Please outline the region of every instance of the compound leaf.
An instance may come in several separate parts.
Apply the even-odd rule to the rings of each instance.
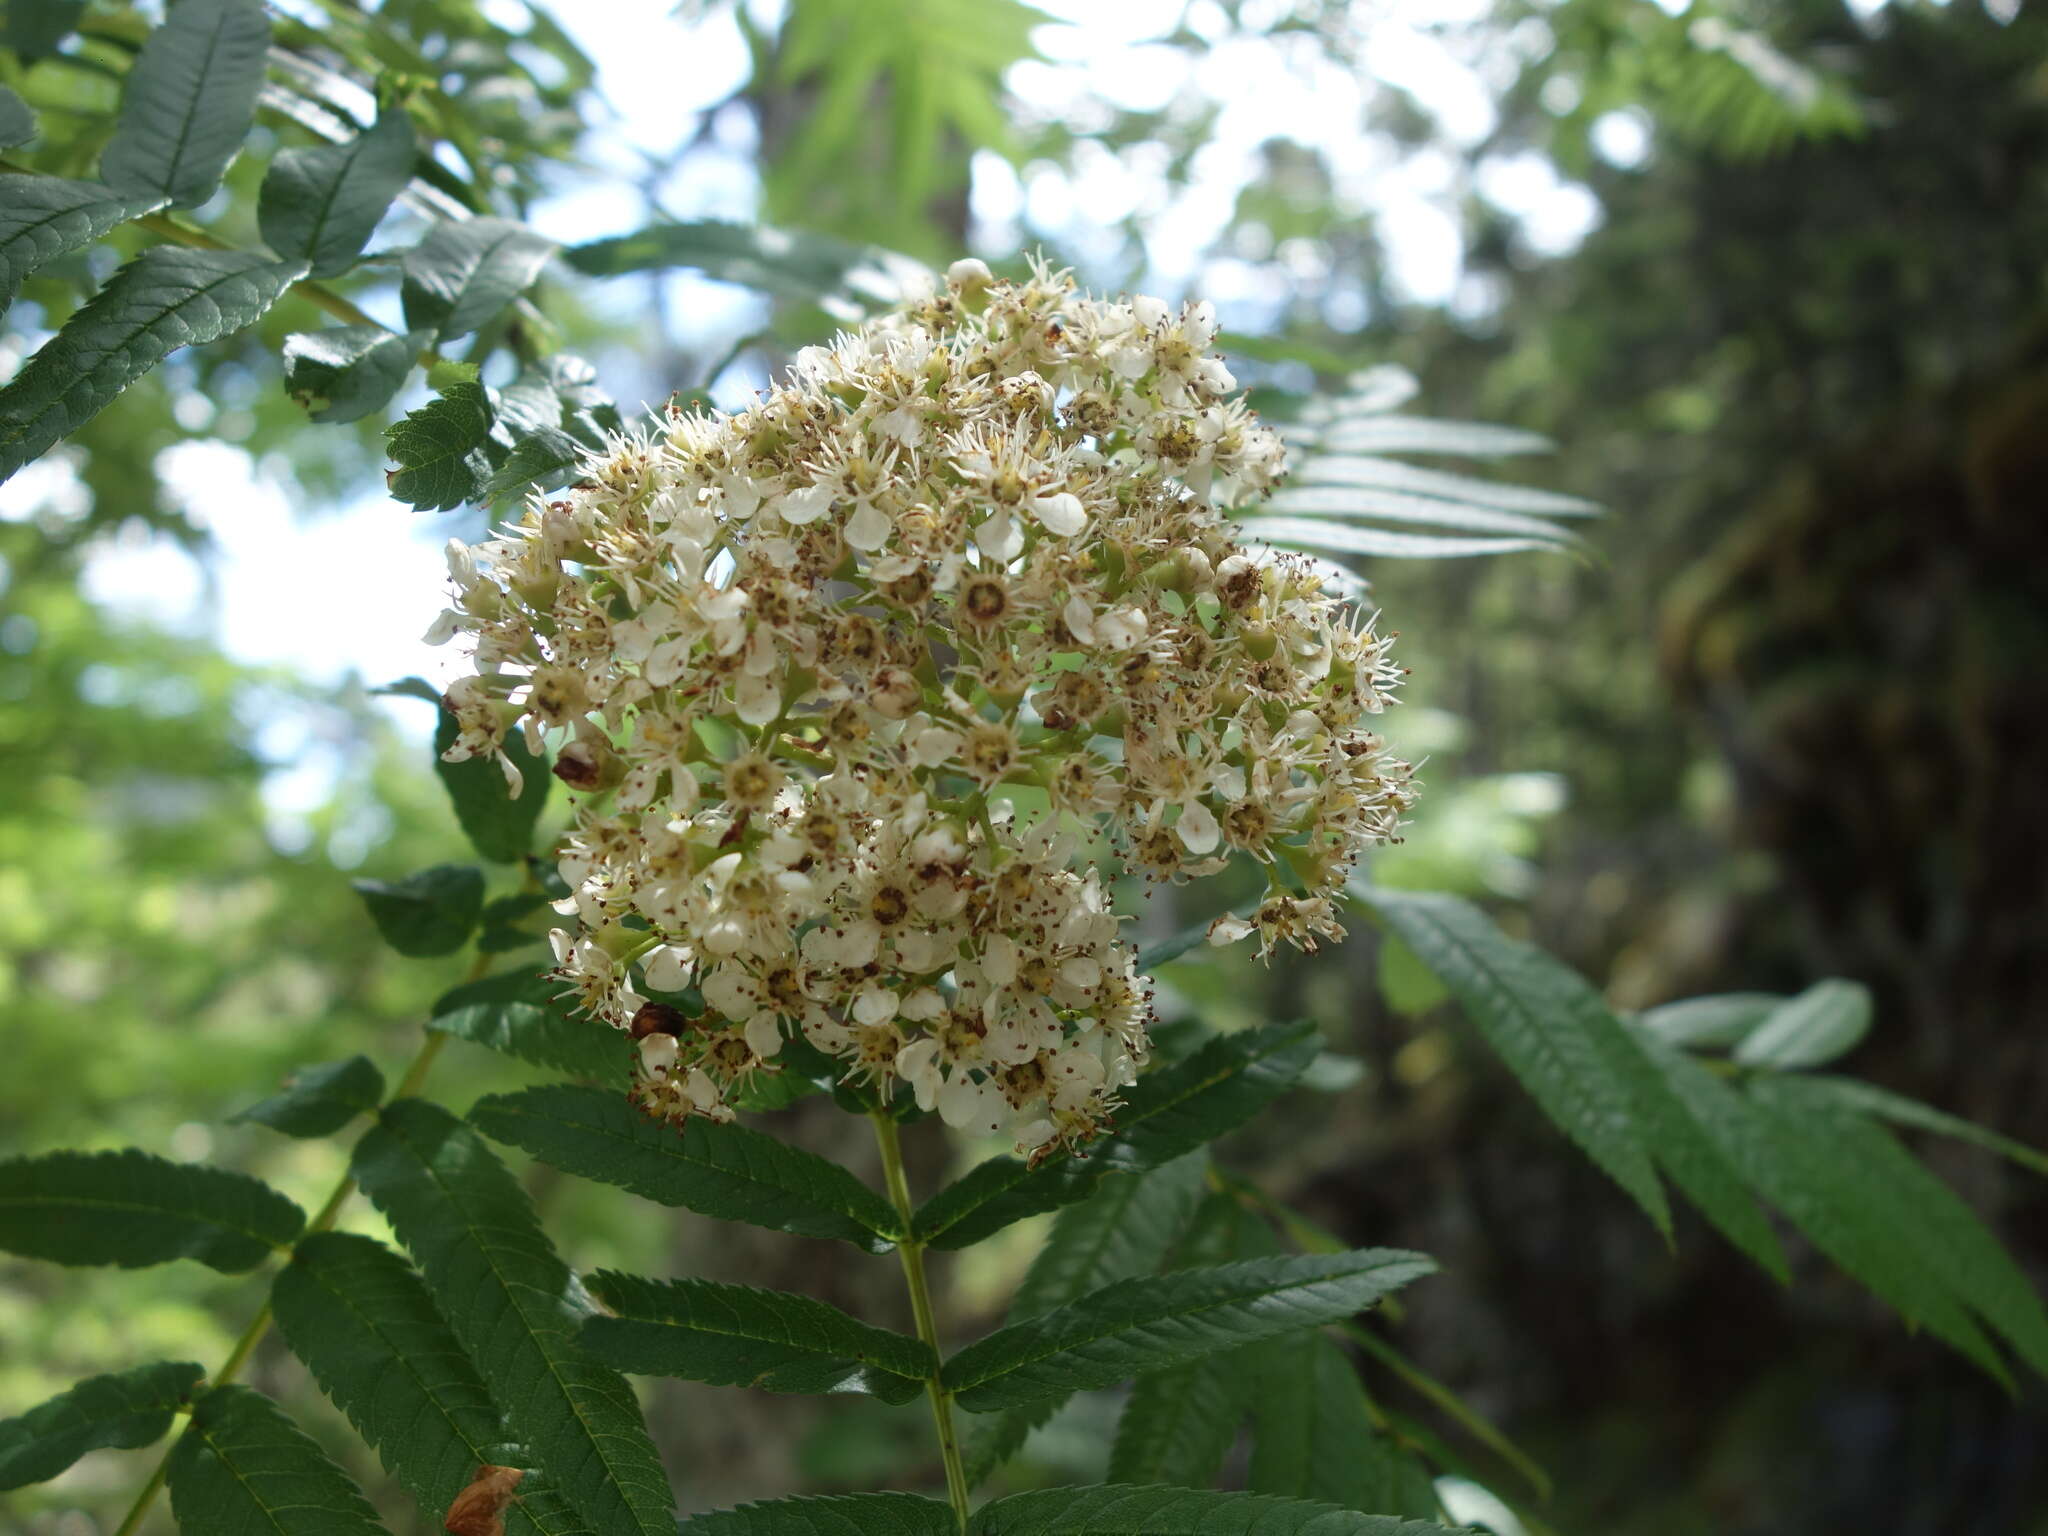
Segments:
[[[0,1250],[69,1265],[110,1264],[129,1269],[189,1257],[227,1274],[251,1269],[296,1237],[304,1226],[304,1213],[290,1200],[248,1175],[199,1165],[175,1163],[135,1149],[97,1153],[64,1152],[0,1161]]]

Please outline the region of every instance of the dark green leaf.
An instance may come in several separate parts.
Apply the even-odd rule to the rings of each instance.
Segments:
[[[485,495],[495,498],[518,492],[537,482],[551,485],[577,469],[589,453],[588,447],[559,428],[547,427],[519,437],[504,460],[492,474],[484,489]]]
[[[1858,1080],[1825,1076],[1809,1079],[1844,1106],[1900,1125],[1958,1139],[1993,1152],[2036,1173],[2048,1177],[2048,1154],[2004,1135],[1912,1099]]]
[[[69,318],[57,336],[37,351],[0,393],[0,479],[6,478],[94,416],[129,385],[178,348],[212,341],[245,327],[260,317],[304,270],[300,266],[242,252],[155,247],[121,268],[102,290]]]
[[[1229,1351],[1138,1377],[1124,1406],[1113,1445],[1107,1475],[1112,1483],[1162,1483],[1188,1487],[1207,1486],[1219,1476],[1249,1402],[1249,1369],[1258,1348],[1241,1352]],[[1277,1343],[1259,1347],[1276,1350]]]
[[[1107,1386],[1136,1375],[1351,1316],[1401,1286],[1436,1269],[1424,1254],[1372,1248],[1337,1255],[1260,1259],[1115,1283],[1054,1311],[1007,1327],[960,1352],[945,1364],[944,1379],[962,1408],[979,1413],[1055,1393]]]
[[[621,1377],[587,1358],[574,1341],[585,1311],[569,1271],[544,1236],[524,1191],[472,1130],[435,1104],[403,1099],[388,1107],[357,1148],[352,1168],[357,1180],[417,1260],[440,1309],[486,1380],[498,1384],[513,1433],[540,1458],[551,1482],[592,1529],[612,1535],[668,1536],[673,1530],[672,1497],[630,1389]]]
[[[826,1303],[802,1295],[699,1280],[656,1281],[602,1270],[588,1279],[592,1294],[615,1315],[592,1317],[580,1333],[585,1349],[602,1363],[630,1373],[675,1376],[721,1386],[748,1386],[784,1393],[863,1392],[895,1404],[917,1397],[936,1364],[920,1340],[867,1325]]]
[[[353,880],[352,887],[363,899],[383,939],[402,955],[427,958],[447,954],[461,947],[475,929],[481,913],[484,888],[483,873],[473,865],[437,865],[392,882],[364,879]]]
[[[906,1493],[879,1492],[851,1495],[800,1497],[755,1503],[688,1517],[682,1528],[689,1536],[959,1536],[958,1525],[947,1503]]]
[[[352,1480],[266,1397],[245,1386],[228,1385],[202,1396],[168,1461],[168,1484],[173,1515],[182,1531],[215,1536],[385,1536],[384,1529]]]
[[[1401,891],[1353,884],[1352,895],[1372,908],[1449,987],[1492,1047],[1551,1118],[1643,1207],[1662,1232],[1670,1232],[1670,1215],[1639,1112],[1601,1037],[1620,1026],[1584,980],[1529,944],[1507,938],[1472,905],[1449,895]]]
[[[659,1203],[804,1236],[841,1239],[880,1253],[898,1236],[896,1215],[883,1198],[841,1166],[748,1128],[691,1117],[679,1131],[637,1112],[620,1094],[562,1084],[480,1099],[470,1114],[476,1126],[495,1139],[517,1146],[553,1167],[620,1186]]]
[[[1734,1059],[1745,1065],[1783,1071],[1825,1065],[1850,1050],[1864,1037],[1870,1026],[1872,1007],[1868,990],[1857,983],[1832,978],[1820,982],[1775,1008],[1734,1050]]]
[[[178,206],[195,206],[211,196],[251,128],[264,72],[270,32],[268,19],[256,0],[180,0],[145,40],[130,70],[122,95],[119,120],[101,161],[101,178],[117,192],[130,197],[163,198]]]
[[[1245,1121],[1294,1082],[1318,1053],[1319,1042],[1313,1025],[1299,1023],[1264,1027],[1214,1039],[1187,1060],[1145,1076],[1127,1092],[1113,1132],[1087,1149],[1085,1156],[1055,1156],[1034,1169],[1008,1155],[986,1161],[927,1201],[916,1215],[916,1230],[932,1247],[964,1248],[1017,1220],[1087,1198],[1107,1174],[1155,1168],[1203,1145]]]
[[[307,260],[315,277],[329,277],[348,269],[358,257],[391,203],[408,182],[415,148],[411,120],[402,106],[386,109],[372,126],[343,143],[279,151],[261,186],[257,216],[263,239],[280,257]]]
[[[85,0],[13,0],[0,8],[0,43],[13,50],[26,62],[54,52],[76,26],[85,9]]]
[[[387,451],[397,467],[386,472],[388,490],[396,498],[420,510],[446,511],[480,496],[492,470],[483,449],[491,431],[493,413],[485,386],[473,379],[455,379],[443,386],[438,396],[385,429]],[[484,764],[496,773],[496,764]]]
[[[0,86],[0,149],[11,148],[27,142],[36,135],[35,117],[24,101],[12,90]]]
[[[434,331],[443,342],[479,329],[536,280],[556,246],[523,224],[507,219],[482,217],[437,223],[422,242],[404,255],[402,298],[407,327]]]
[[[295,1137],[317,1137],[331,1134],[359,1114],[373,1110],[381,1103],[384,1091],[384,1077],[367,1057],[358,1055],[342,1061],[305,1068],[290,1077],[278,1093],[231,1117],[231,1123],[255,1122]]]
[[[1775,994],[1737,993],[1687,998],[1646,1010],[1635,1019],[1636,1025],[1669,1045],[1691,1049],[1722,1049],[1735,1045],[1786,1000]]]
[[[98,183],[27,174],[0,175],[0,313],[10,306],[24,278],[52,260],[97,241],[114,227],[159,205],[155,200],[124,198]]]
[[[436,771],[448,793],[461,826],[478,854],[491,862],[516,863],[527,855],[533,839],[533,830],[545,806],[554,779],[544,758],[528,752],[522,732],[508,732],[502,748],[520,777],[520,789],[515,795],[500,763],[484,756],[451,763],[441,756],[454,744],[459,731],[453,714],[444,708],[437,724],[434,749]]]
[[[287,392],[309,411],[312,420],[325,423],[342,423],[356,420],[385,406],[409,375],[428,339],[425,333],[397,334],[377,325],[355,325],[291,334],[284,343]]]
[[[1392,1374],[1518,1473],[1541,1500],[1548,1502],[1553,1494],[1553,1481],[1541,1465],[1497,1427],[1441,1381],[1423,1371],[1373,1329],[1359,1322],[1343,1324],[1343,1331],[1360,1346],[1369,1357],[1386,1367]],[[1431,1446],[1438,1442],[1423,1442],[1425,1450],[1444,1467],[1463,1465],[1456,1458],[1441,1454]],[[1403,1457],[1403,1485],[1417,1469],[1411,1457]]]
[[[0,1492],[55,1478],[88,1452],[102,1448],[135,1448],[153,1443],[169,1429],[177,1407],[186,1401],[205,1373],[200,1365],[188,1363],[158,1363],[85,1380],[17,1417],[0,1422]]]
[[[256,1179],[228,1170],[173,1162],[132,1149],[100,1153],[64,1152],[0,1161],[0,1250],[70,1265],[111,1264],[130,1269],[189,1257],[227,1274],[251,1269],[299,1235],[305,1216],[295,1204]]]
[[[556,995],[563,985],[534,970],[509,972],[456,987],[435,1002],[430,1027],[498,1052],[623,1089],[630,1078],[633,1046],[625,1033],[593,1018],[572,1013]]]
[[[1258,1364],[1253,1391],[1253,1447],[1246,1480],[1252,1491],[1320,1501],[1359,1511],[1426,1518],[1435,1515],[1433,1498],[1426,1509],[1409,1498],[1404,1454],[1392,1441],[1374,1430],[1362,1385],[1342,1349],[1320,1334],[1308,1334],[1268,1346]]]
[[[592,276],[612,276],[655,269],[691,268],[718,279],[808,299],[838,291],[856,269],[875,260],[871,251],[823,236],[753,225],[706,220],[652,225],[634,233],[573,246],[563,254],[568,265]]]
[[[970,1536],[1445,1536],[1446,1527],[1341,1509],[1325,1504],[1252,1493],[1218,1493],[1173,1487],[1105,1486],[1037,1490],[993,1501],[976,1512],[969,1525]]]

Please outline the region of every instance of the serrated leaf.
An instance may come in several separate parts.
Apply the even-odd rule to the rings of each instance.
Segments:
[[[1364,1512],[1430,1518],[1435,1507],[1421,1508],[1408,1501],[1403,1452],[1373,1427],[1362,1385],[1344,1351],[1327,1338],[1310,1333],[1269,1347],[1258,1362],[1252,1399],[1253,1441],[1246,1481],[1252,1491],[1320,1501]]]
[[[216,340],[256,321],[303,272],[303,267],[244,252],[155,247],[121,268],[101,291],[68,319],[58,335],[38,350],[0,393],[0,479],[5,479],[87,421],[175,349]]]
[[[63,1152],[0,1161],[0,1250],[69,1265],[111,1264],[130,1269],[189,1257],[227,1274],[251,1269],[295,1238],[304,1226],[304,1213],[287,1198],[248,1175],[200,1165],[175,1163],[135,1149],[99,1153]]]
[[[436,223],[419,245],[405,253],[402,262],[402,300],[407,327],[432,331],[444,342],[479,329],[536,280],[557,246],[523,224],[508,219],[481,217]]]
[[[375,1110],[384,1094],[384,1076],[366,1056],[358,1055],[345,1060],[301,1069],[288,1079],[280,1092],[231,1117],[230,1123],[254,1122],[294,1137],[322,1137],[339,1129],[359,1114]]]
[[[1920,1102],[1859,1080],[1817,1075],[1807,1080],[1837,1100],[1841,1106],[1901,1125],[1957,1139],[1988,1150],[2038,1174],[2048,1177],[2048,1154],[1995,1131]]]
[[[286,1343],[428,1516],[438,1517],[467,1485],[477,1465],[520,1465],[488,1388],[411,1266],[380,1243],[359,1235],[328,1232],[306,1237],[272,1286],[271,1306]]]
[[[1660,1231],[1670,1232],[1670,1215],[1638,1111],[1599,1036],[1618,1025],[1583,979],[1530,945],[1506,937],[1475,907],[1449,895],[1401,891],[1353,884],[1352,895],[1370,907],[1451,990],[1491,1046],[1553,1121],[1648,1212]]]
[[[35,116],[20,96],[10,89],[0,85],[0,149],[12,148],[27,142],[36,136]]]
[[[580,1335],[584,1348],[600,1362],[630,1373],[675,1376],[721,1386],[749,1386],[780,1393],[862,1392],[893,1404],[919,1396],[936,1363],[922,1341],[868,1325],[823,1302],[802,1295],[700,1280],[657,1281],[603,1270],[588,1278],[589,1290],[613,1315],[588,1318]]]
[[[1389,529],[1365,528],[1328,521],[1262,514],[1249,518],[1244,525],[1248,535],[1269,544],[1380,558],[1446,559],[1472,557],[1553,547],[1554,541],[1523,537],[1489,536],[1454,537],[1407,533]]]
[[[1869,1030],[1873,1009],[1868,989],[1851,981],[1831,979],[1819,982],[1778,1006],[1735,1047],[1734,1059],[1743,1065],[1785,1071],[1828,1064],[1854,1047]]]
[[[444,1316],[486,1380],[495,1384],[515,1436],[539,1457],[551,1483],[594,1531],[666,1536],[673,1530],[672,1497],[630,1389],[621,1377],[585,1357],[574,1338],[585,1311],[576,1298],[573,1278],[544,1235],[524,1191],[472,1130],[438,1105],[403,1099],[387,1108],[357,1149],[351,1167],[358,1182],[414,1256]]]
[[[278,151],[266,175],[259,194],[258,219],[262,239],[281,257],[304,259],[315,277],[330,277],[348,269],[360,254],[391,204],[410,179],[415,139],[409,116],[401,106],[386,109],[371,127],[341,143]]]
[[[579,468],[590,452],[587,446],[560,429],[551,427],[521,435],[484,486],[484,494],[492,499],[507,496],[537,482],[552,482]]]
[[[28,174],[0,174],[0,314],[10,306],[26,276],[59,257],[97,241],[118,225],[161,205],[161,199],[127,199],[99,183]]]
[[[435,398],[385,429],[388,454],[398,467],[386,472],[387,487],[394,497],[420,510],[445,512],[481,496],[492,469],[483,449],[492,429],[493,413],[486,387],[474,379],[459,379],[448,381]],[[499,771],[495,764],[485,763],[494,772]]]
[[[993,1501],[977,1511],[969,1524],[969,1536],[1445,1536],[1445,1526],[1341,1509],[1328,1504],[1241,1492],[1220,1493],[1173,1487],[1107,1485],[1038,1490]]]
[[[1178,1367],[1139,1376],[1122,1410],[1106,1476],[1111,1483],[1148,1483],[1198,1487],[1212,1483],[1220,1473],[1249,1402],[1247,1364],[1254,1351],[1220,1353]]]
[[[190,1363],[157,1363],[87,1379],[16,1417],[0,1422],[0,1492],[55,1478],[90,1451],[103,1448],[130,1449],[152,1444],[168,1431],[178,1409],[204,1375],[203,1367]]]
[[[1114,1281],[1158,1270],[1191,1217],[1204,1187],[1208,1165],[1207,1152],[1193,1152],[1148,1172],[1109,1175],[1088,1199],[1062,1210],[1018,1287],[1008,1318],[1017,1321],[1044,1313]],[[969,1484],[978,1483],[1022,1447],[1031,1432],[1049,1419],[1064,1399],[1054,1396],[976,1419],[966,1449]]]
[[[1644,1010],[1633,1022],[1666,1044],[1689,1049],[1729,1048],[1752,1031],[1785,999],[1777,994],[1735,993],[1688,998]]]
[[[844,1495],[800,1497],[754,1503],[690,1516],[682,1527],[689,1536],[959,1536],[959,1527],[948,1503],[897,1491]]]
[[[126,78],[117,125],[101,160],[101,178],[124,196],[162,198],[178,206],[195,206],[210,197],[252,127],[271,35],[267,16],[256,0],[181,0],[146,38]]]
[[[284,343],[285,382],[288,393],[309,411],[312,421],[341,424],[359,419],[385,406],[409,376],[429,338],[425,333],[394,333],[375,325],[357,325],[289,335]]]
[[[168,1458],[168,1484],[173,1514],[181,1530],[213,1536],[386,1536],[383,1527],[353,1481],[268,1398],[247,1387],[231,1385],[214,1389],[196,1403],[190,1423]]]
[[[1039,1317],[1005,1328],[962,1351],[946,1363],[942,1377],[963,1410],[982,1412],[1056,1393],[1107,1386],[1132,1376],[1351,1316],[1413,1279],[1434,1272],[1434,1262],[1422,1254],[1371,1248],[1338,1255],[1263,1259],[1120,1281]]]
[[[1294,1082],[1317,1054],[1320,1044],[1313,1025],[1297,1023],[1264,1027],[1212,1040],[1188,1060],[1149,1074],[1127,1091],[1113,1132],[1088,1148],[1085,1156],[1057,1156],[1034,1169],[1012,1156],[989,1159],[931,1198],[918,1210],[914,1227],[922,1240],[937,1248],[963,1248],[1017,1220],[1087,1198],[1107,1174],[1158,1168],[1244,1122]]]
[[[476,927],[481,914],[484,886],[482,872],[474,866],[445,864],[431,867],[392,882],[358,878],[350,883],[363,900],[383,939],[403,956],[430,957],[448,954],[461,947]]]
[[[526,857],[532,844],[534,828],[547,803],[554,780],[545,758],[528,751],[522,732],[508,732],[502,747],[520,777],[520,789],[515,795],[500,763],[488,757],[473,757],[452,763],[442,756],[454,743],[460,730],[453,714],[444,707],[438,720],[434,741],[435,771],[448,794],[463,831],[478,854],[491,862],[516,863]]]
[[[530,969],[505,973],[458,986],[436,1000],[428,1027],[522,1060],[624,1088],[632,1069],[632,1045],[625,1033],[595,1019],[572,1013],[556,995],[562,984]]]
[[[519,1148],[563,1171],[617,1185],[658,1203],[804,1236],[841,1239],[875,1252],[885,1251],[899,1234],[896,1214],[882,1197],[839,1165],[745,1127],[690,1117],[680,1131],[646,1117],[615,1093],[562,1084],[485,1097],[471,1110],[471,1119],[485,1134]]]

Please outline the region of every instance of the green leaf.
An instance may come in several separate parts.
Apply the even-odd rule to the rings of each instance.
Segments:
[[[512,1057],[624,1089],[629,1080],[633,1057],[632,1043],[625,1033],[601,1021],[572,1013],[556,995],[562,985],[540,972],[511,971],[458,986],[435,1001],[429,1027]]]
[[[1307,1334],[1268,1347],[1258,1364],[1253,1392],[1253,1445],[1246,1480],[1251,1491],[1335,1504],[1352,1510],[1430,1518],[1435,1511],[1408,1501],[1406,1457],[1392,1441],[1375,1430],[1358,1374],[1341,1348],[1320,1334]]]
[[[502,748],[520,777],[520,789],[515,795],[498,761],[477,756],[449,763],[442,756],[455,742],[459,730],[453,714],[443,707],[435,733],[435,770],[450,798],[462,829],[479,855],[491,862],[516,863],[526,857],[531,846],[534,828],[546,804],[554,779],[544,758],[529,752],[521,732],[508,732]]]
[[[1818,983],[1774,1009],[1734,1050],[1734,1059],[1743,1065],[1785,1071],[1828,1064],[1858,1044],[1870,1028],[1872,1006],[1869,991],[1860,984],[1831,978]]]
[[[116,226],[160,205],[160,200],[124,198],[99,183],[28,174],[0,174],[0,314],[7,310],[26,276],[63,255],[96,242]]]
[[[754,1503],[690,1516],[681,1527],[690,1536],[959,1536],[959,1528],[948,1503],[898,1491],[848,1495],[799,1497]]]
[[[536,482],[551,483],[579,468],[589,453],[589,447],[559,428],[549,427],[520,436],[484,486],[484,494],[491,498],[501,498],[523,490]]]
[[[401,106],[386,109],[372,126],[342,143],[280,151],[273,160],[259,191],[258,218],[262,238],[279,256],[309,261],[313,277],[329,277],[347,270],[359,256],[390,205],[409,180],[414,154],[414,134],[409,116]]]
[[[430,957],[448,954],[461,947],[479,922],[484,892],[483,874],[476,866],[443,864],[419,871],[396,882],[361,879],[352,881],[352,888],[361,896],[381,936],[396,951],[410,957]]]
[[[353,1481],[266,1397],[245,1386],[229,1385],[209,1391],[196,1405],[189,1425],[168,1459],[168,1484],[173,1514],[181,1530],[213,1536],[385,1536],[385,1530]]]
[[[422,242],[402,257],[402,300],[407,327],[434,331],[443,342],[476,331],[536,280],[557,246],[531,229],[510,219],[481,217],[436,223]]]
[[[1037,1490],[993,1501],[977,1511],[969,1524],[969,1536],[1445,1536],[1445,1526],[1340,1509],[1328,1504],[1249,1493],[1219,1493],[1172,1487],[1108,1485]]]
[[[372,1111],[382,1102],[385,1084],[382,1074],[366,1056],[358,1055],[342,1061],[304,1068],[288,1079],[280,1092],[231,1117],[230,1123],[255,1122],[295,1137],[322,1137],[340,1128],[361,1113]]]
[[[68,1265],[110,1264],[130,1269],[188,1257],[228,1274],[251,1269],[295,1238],[305,1225],[303,1212],[287,1198],[247,1175],[199,1165],[175,1163],[134,1149],[100,1153],[62,1152],[0,1161],[0,1250]]]
[[[803,1236],[846,1240],[874,1252],[885,1251],[899,1234],[895,1213],[881,1196],[839,1165],[748,1128],[690,1117],[680,1131],[646,1117],[616,1093],[568,1085],[538,1087],[479,1100],[470,1118],[485,1134],[519,1148],[563,1171],[617,1185],[658,1203]]]
[[[390,1104],[356,1150],[352,1169],[359,1183],[418,1262],[441,1311],[486,1380],[498,1384],[513,1432],[540,1458],[552,1484],[592,1529],[616,1535],[668,1536],[673,1530],[672,1497],[630,1389],[621,1377],[590,1360],[574,1342],[584,1311],[573,1278],[542,1232],[525,1192],[473,1131],[440,1107],[414,1099]]]
[[[1636,1106],[1598,1035],[1620,1027],[1584,980],[1532,946],[1506,937],[1472,905],[1449,895],[1401,891],[1353,883],[1352,894],[1375,912],[1453,992],[1488,1042],[1554,1122],[1639,1203],[1662,1232],[1670,1234],[1670,1213]]]
[[[1147,1075],[1127,1091],[1113,1132],[1088,1148],[1085,1156],[1059,1155],[1034,1168],[1009,1155],[987,1160],[927,1201],[916,1214],[915,1228],[922,1239],[936,1248],[963,1248],[1022,1218],[1088,1198],[1107,1174],[1155,1168],[1203,1145],[1245,1121],[1294,1082],[1318,1053],[1319,1040],[1312,1024],[1272,1025],[1214,1039],[1185,1061]]]
[[[2043,1176],[2048,1176],[2048,1154],[1992,1130],[1907,1097],[1859,1080],[1817,1075],[1808,1080],[1846,1108],[1866,1113],[1902,1126],[1928,1131],[1979,1146]]]
[[[1668,1045],[1690,1049],[1723,1049],[1737,1044],[1786,1000],[1778,995],[1760,993],[1736,993],[1687,998],[1643,1011],[1633,1022]]]
[[[961,1408],[978,1413],[1055,1393],[1100,1387],[1209,1354],[1349,1317],[1410,1281],[1435,1271],[1434,1262],[1422,1254],[1371,1248],[1332,1256],[1269,1258],[1117,1282],[1052,1312],[1003,1329],[953,1356],[942,1373]]]
[[[654,224],[633,233],[573,246],[563,253],[570,267],[593,276],[613,276],[656,269],[691,268],[714,278],[802,298],[814,298],[840,290],[855,270],[877,259],[872,251],[824,236],[755,225],[707,220]]]
[[[1527,1482],[1539,1499],[1548,1502],[1553,1496],[1553,1482],[1546,1470],[1499,1428],[1438,1379],[1424,1372],[1373,1329],[1357,1322],[1342,1325],[1345,1333],[1407,1386],[1495,1454]],[[1412,1466],[1412,1462],[1403,1467],[1404,1483]],[[1452,1465],[1451,1460],[1439,1456],[1439,1465]]]
[[[402,1258],[366,1236],[327,1232],[305,1238],[272,1286],[271,1307],[287,1343],[390,1471],[431,1517],[443,1514],[480,1464],[520,1465],[506,1446],[500,1415],[479,1373],[434,1305],[422,1280]]]
[[[868,1325],[823,1302],[802,1295],[700,1280],[662,1282],[602,1270],[588,1279],[592,1294],[615,1315],[592,1317],[579,1335],[586,1350],[602,1363],[630,1373],[675,1376],[721,1386],[749,1386],[782,1393],[863,1392],[890,1403],[904,1403],[921,1393],[936,1364],[922,1341]]]
[[[452,379],[436,397],[385,429],[388,454],[398,467],[386,472],[387,487],[394,497],[420,510],[446,511],[479,497],[492,470],[483,449],[491,431],[493,413],[485,386],[473,379]],[[500,771],[494,763],[484,763],[493,772]]]
[[[12,148],[27,142],[35,136],[37,130],[34,115],[23,100],[12,90],[0,86],[0,149]]]
[[[201,250],[166,246],[149,249],[117,272],[104,288],[70,317],[57,336],[37,351],[0,393],[0,479],[4,479],[85,423],[173,350],[218,339],[255,322],[303,272],[303,267],[244,252]]]
[[[288,393],[309,411],[312,421],[327,423],[352,422],[384,407],[406,380],[428,338],[426,333],[394,333],[376,325],[354,325],[289,335],[284,343],[285,382]]]
[[[0,8],[0,43],[13,50],[26,62],[54,52],[76,26],[84,11],[86,0],[12,0]]]
[[[1223,1352],[1176,1367],[1139,1376],[1120,1417],[1108,1467],[1108,1481],[1115,1483],[1163,1483],[1187,1487],[1211,1484],[1221,1471],[1249,1402],[1248,1366],[1258,1350]]]
[[[58,1476],[89,1451],[102,1448],[133,1449],[157,1441],[170,1427],[177,1407],[186,1402],[205,1371],[193,1363],[156,1363],[85,1380],[15,1418],[0,1421],[0,1491],[13,1490]]]
[[[252,126],[271,34],[267,16],[256,0],[180,0],[144,41],[123,88],[119,119],[101,161],[101,177],[115,192],[132,197],[163,198],[178,206],[195,206],[211,196]]]

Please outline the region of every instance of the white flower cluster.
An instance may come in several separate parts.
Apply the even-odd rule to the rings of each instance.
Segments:
[[[1409,772],[1366,727],[1396,680],[1382,637],[1321,587],[1306,562],[1240,546],[1222,510],[1265,494],[1284,468],[1281,444],[1232,394],[1209,306],[1092,300],[1046,270],[1013,284],[966,260],[921,303],[798,356],[791,380],[736,416],[677,413],[613,445],[576,488],[535,505],[499,539],[450,552],[458,595],[436,632],[473,636],[476,668],[448,693],[461,733],[448,757],[499,756],[507,730],[564,734],[554,771],[583,796],[559,863],[579,930],[554,934],[559,971],[588,1011],[640,1039],[636,1100],[656,1115],[728,1117],[732,1085],[775,1067],[789,1029],[876,1085],[901,1080],[951,1125],[1013,1132],[1021,1151],[1079,1144],[1098,1131],[1146,1056],[1149,1000],[1102,871],[1121,865],[1162,881],[1213,874],[1236,852],[1267,864],[1272,894],[1249,920],[1223,919],[1210,936],[1300,944],[1341,936],[1331,899],[1361,848],[1391,836],[1410,801]]]

